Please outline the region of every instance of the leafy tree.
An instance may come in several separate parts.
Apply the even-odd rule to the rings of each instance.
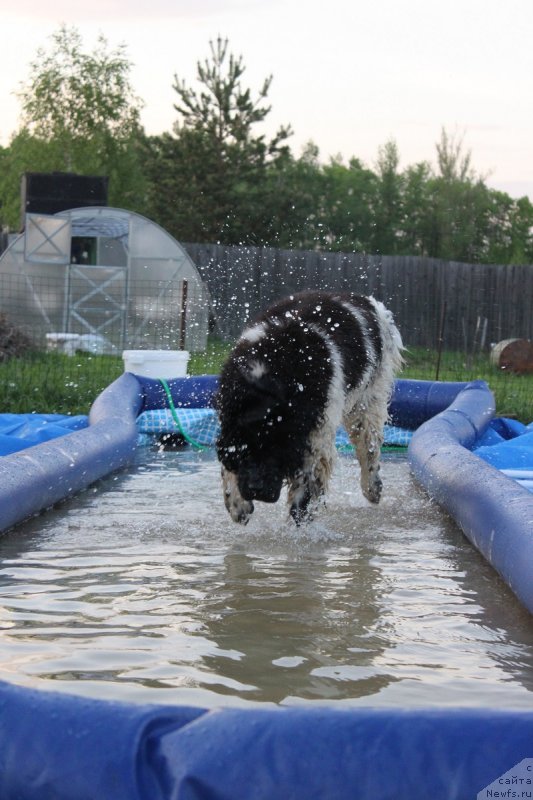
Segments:
[[[352,158],[347,166],[337,157],[322,168],[325,182],[323,205],[323,223],[329,248],[333,250],[371,252],[375,233],[375,213],[378,184],[376,174],[356,158]]]
[[[533,205],[527,196],[516,200],[503,192],[491,190],[489,194],[489,204],[486,220],[486,226],[488,234],[486,238],[486,247],[482,260],[487,262],[504,264],[511,263],[533,263]]]
[[[533,205],[528,196],[513,200],[514,210],[512,217],[512,223],[510,241],[509,255],[507,260],[511,263],[522,263],[533,264]]]
[[[154,138],[148,142],[148,166],[151,182],[150,207],[158,219],[167,218],[170,229],[183,239],[206,241],[221,241],[229,243],[263,241],[270,228],[264,194],[269,164],[287,154],[285,143],[290,134],[289,127],[281,127],[271,141],[255,132],[256,125],[264,121],[271,109],[266,100],[271,83],[271,76],[265,80],[256,97],[252,96],[251,90],[242,86],[242,79],[245,69],[242,58],[229,53],[228,41],[220,38],[210,44],[210,57],[197,65],[197,78],[200,88],[190,88],[175,75],[173,87],[179,98],[174,107],[179,115],[172,134]]]
[[[445,128],[441,128],[440,140],[436,143],[437,157],[440,177],[446,182],[451,183],[455,181],[464,182],[471,182],[476,178],[476,174],[471,166],[471,151],[464,152],[463,148],[464,138],[456,135],[450,135]]]
[[[196,132],[184,131],[179,138],[167,133],[147,139],[145,146],[146,152],[146,169],[148,177],[148,215],[180,240],[195,242],[211,242],[221,240],[220,232],[213,223],[213,208],[226,208],[223,188],[215,179],[217,163],[216,154],[210,146],[207,137],[203,142]],[[223,226],[223,221],[218,224]]]
[[[430,164],[424,161],[407,167],[403,174],[402,219],[399,234],[399,252],[404,255],[416,255],[425,256],[429,255],[428,246],[429,233],[431,228],[430,216],[428,212],[430,205],[429,189],[432,172]]]
[[[533,206],[527,197],[516,200],[503,193],[490,189],[473,168],[471,153],[464,149],[463,140],[443,130],[436,146],[436,166],[421,162],[400,170],[398,149],[392,140],[379,149],[375,172],[354,157],[346,166],[339,157],[324,165],[319,162],[317,147],[311,148],[292,168],[293,197],[307,197],[307,216],[300,219],[299,237],[291,236],[295,246],[339,250],[351,250],[387,254],[419,255],[475,263],[531,263],[533,259]]]
[[[399,228],[401,223],[401,208],[403,189],[403,178],[399,170],[399,154],[397,145],[394,140],[390,140],[378,150],[377,173],[378,180],[375,213],[375,234],[373,244],[373,250],[378,253],[389,254],[397,253],[400,234]]]
[[[127,207],[138,206],[144,193],[138,143],[141,132],[139,120],[141,101],[134,95],[129,80],[130,63],[125,54],[124,46],[111,50],[106,39],[101,35],[93,52],[85,53],[79,31],[62,25],[51,37],[52,43],[50,50],[40,49],[30,67],[30,76],[18,93],[22,109],[22,125],[11,140],[5,160],[5,174],[0,180],[0,195],[3,202],[5,221],[15,227],[21,173],[25,171],[72,171],[84,174],[107,174],[110,179],[110,203]]]
[[[290,249],[306,249],[314,246],[318,227],[317,200],[322,194],[322,177],[313,160],[314,145],[309,142],[300,158],[295,159],[287,148],[267,165],[264,183],[261,190],[262,200],[263,240],[265,244]]]
[[[138,130],[141,103],[134,95],[128,79],[131,64],[126,57],[124,44],[110,52],[107,40],[101,34],[92,53],[83,53],[81,37],[77,29],[63,26],[52,37],[52,47],[50,52],[40,48],[31,66],[30,80],[19,92],[25,125],[32,134],[46,140],[61,140],[65,149],[66,166],[77,157],[77,149],[84,140],[103,146],[110,140],[127,139]]]
[[[427,252],[435,257],[468,262],[481,260],[484,247],[485,229],[485,221],[488,205],[488,190],[481,176],[478,176],[471,166],[471,153],[464,151],[462,138],[451,136],[443,128],[439,142],[436,143],[438,172],[428,179],[427,194],[428,210],[430,214],[430,222],[427,228],[429,235],[426,245]]]
[[[272,81],[272,75],[265,79],[257,97],[253,100],[250,89],[242,89],[241,79],[245,71],[242,59],[228,52],[228,40],[218,37],[216,43],[210,42],[211,58],[197,64],[197,79],[205,89],[199,93],[190,88],[175,74],[173,87],[179,96],[178,103],[173,106],[182,119],[175,126],[178,133],[181,125],[208,133],[218,144],[221,149],[230,144],[253,145],[257,153],[261,155],[266,146],[269,152],[276,152],[279,146],[290,134],[289,127],[281,127],[275,137],[267,145],[263,136],[252,138],[251,129],[253,125],[264,120],[272,108],[263,104],[267,97]]]
[[[271,182],[271,205],[276,205],[271,212],[271,237],[269,243],[293,249],[313,249],[327,244],[323,227],[324,203],[327,197],[327,188],[319,159],[319,150],[314,142],[310,141],[305,145],[299,158],[288,157],[274,161],[269,167],[268,176]]]

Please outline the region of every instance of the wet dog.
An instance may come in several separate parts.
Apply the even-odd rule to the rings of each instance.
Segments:
[[[364,496],[372,503],[378,503],[381,495],[380,451],[395,374],[401,367],[402,341],[391,314],[382,303],[372,298],[351,294],[311,291],[293,295],[274,304],[244,331],[221,371],[217,401],[221,430],[217,443],[217,454],[221,463],[224,502],[233,520],[245,524],[254,510],[254,501],[277,502],[284,484],[288,485],[288,501],[291,515],[297,524],[313,514],[326,492],[335,457],[335,437],[338,426],[344,425],[354,446],[361,468],[361,485]]]

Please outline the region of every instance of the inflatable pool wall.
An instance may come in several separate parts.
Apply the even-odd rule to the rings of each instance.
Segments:
[[[175,706],[150,706],[112,702],[32,690],[0,683],[0,797],[4,800],[280,800],[470,800],[509,796],[504,774],[524,759],[532,763],[533,713],[462,708],[405,710],[365,708],[338,710],[326,707],[241,709],[227,708],[212,710]],[[483,792],[492,782],[501,794]]]
[[[408,456],[412,471],[416,479],[440,505],[446,509],[459,525],[465,534],[498,572],[529,611],[533,612],[533,494],[518,483],[478,457],[470,449],[486,430],[494,415],[494,399],[485,382],[477,381],[466,386],[446,409],[423,424],[414,434],[409,447]]]
[[[397,380],[390,406],[391,423],[402,428],[416,429],[409,448],[409,458],[414,476],[456,520],[468,537],[496,569],[528,609],[533,612],[533,582],[530,577],[533,560],[533,494],[470,452],[493,418],[495,409],[492,394],[485,383],[445,383],[426,381]],[[0,459],[0,532],[86,487],[98,479],[129,464],[135,452],[137,439],[136,418],[145,410],[166,408],[168,404],[167,389],[157,380],[125,373],[100,394],[91,408],[88,427]],[[167,383],[175,408],[203,408],[212,406],[218,383],[217,376],[171,378]]]
[[[5,530],[68,497],[86,488],[100,478],[127,465],[134,456],[137,440],[136,417],[142,402],[142,395],[138,381],[132,374],[124,374],[99,395],[91,409],[88,427],[61,437],[0,458],[0,532]]]

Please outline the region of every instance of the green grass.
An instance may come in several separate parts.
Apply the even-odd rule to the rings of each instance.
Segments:
[[[123,371],[123,364],[120,357],[108,356],[93,356],[86,354],[77,354],[72,357],[60,354],[35,352],[20,358],[13,358],[6,362],[0,362],[0,412],[21,413],[37,412],[41,413],[86,414],[96,396]]]
[[[515,418],[526,423],[533,421],[533,374],[519,375],[504,371],[491,364],[488,353],[477,354],[472,357],[456,352],[442,352],[438,377],[442,381],[470,381],[480,379],[486,381],[495,396],[497,415]],[[435,380],[437,373],[437,353],[420,348],[408,348],[404,354],[406,364],[400,377],[422,380]]]
[[[20,358],[13,358],[0,363],[0,413],[33,413],[86,414],[97,395],[107,386],[123,373],[124,365],[121,356],[92,355],[81,353],[72,356],[56,353],[34,352]],[[190,374],[218,374],[230,347],[213,338],[205,352],[190,354],[189,369]]]
[[[0,413],[45,413],[86,414],[97,395],[124,371],[121,357],[78,354],[72,357],[60,354],[39,352],[0,363]],[[495,394],[498,415],[514,417],[524,422],[533,421],[533,375],[518,376],[504,372],[491,365],[487,353],[467,358],[461,353],[444,352],[441,359],[439,379],[445,381],[467,381],[475,379],[485,379]],[[192,374],[218,374],[231,346],[212,338],[205,352],[191,354],[188,371]],[[409,348],[405,354],[406,363],[401,378],[436,380],[437,353],[419,348]]]
[[[231,345],[227,344],[216,338],[210,338],[208,344],[207,350],[203,353],[192,353],[188,365],[188,372],[193,375],[212,374],[219,374],[220,370],[230,351]]]

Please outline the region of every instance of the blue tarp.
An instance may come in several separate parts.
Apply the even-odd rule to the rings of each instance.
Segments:
[[[167,408],[160,408],[143,411],[137,419],[137,426],[140,434],[160,436],[167,433],[175,433],[182,434],[189,443],[202,447],[213,447],[219,435],[220,429],[217,412],[212,408],[198,408],[178,407],[171,411]],[[391,446],[407,446],[413,433],[406,429],[390,425],[385,425],[385,444]],[[336,437],[336,445],[339,450],[352,449],[348,435],[344,428],[339,428]]]
[[[463,382],[443,382],[408,380],[395,380],[394,390],[389,407],[390,421],[393,426],[410,430],[414,430],[424,422],[447,407],[467,384]],[[178,408],[199,408],[212,407],[218,386],[218,376],[209,375],[174,379],[168,381],[174,404]],[[136,375],[142,394],[142,410],[151,409],[164,409],[169,407],[165,391],[159,380]]]
[[[21,450],[84,428],[88,426],[88,417],[83,415],[75,416],[68,416],[56,414],[10,414],[0,414],[0,456],[16,452]]]
[[[137,432],[135,420],[140,408],[141,396],[138,383],[132,375],[126,374],[105,389],[94,402],[89,415],[89,426],[72,432],[68,435],[42,442],[32,447],[3,456],[0,460],[0,531],[3,531],[46,508],[85,488],[100,478],[127,465],[133,459],[137,442]]]
[[[203,446],[213,446],[218,433],[218,419],[213,407],[214,399],[218,386],[218,376],[208,375],[171,379],[167,381],[179,421],[178,425],[168,407],[168,399],[164,388],[159,380],[139,376],[135,376],[138,393],[138,416],[137,424],[139,431],[146,434],[183,431],[189,440]],[[410,439],[410,431],[419,420],[424,420],[441,409],[448,398],[453,398],[464,384],[440,384],[440,393],[431,382],[397,381],[391,405],[391,419],[394,424],[387,427],[386,444],[406,446]],[[89,419],[84,416],[67,416],[48,414],[0,414],[0,456],[10,454],[86,427]],[[337,440],[338,447],[343,448],[349,445],[345,431],[339,430]]]
[[[493,466],[509,474],[509,470],[520,471],[525,475],[530,474],[533,480],[533,423],[527,426],[513,420],[500,419],[494,420],[488,431],[475,445],[474,451],[477,456]]]
[[[183,432],[188,440],[201,446],[213,446],[218,434],[218,419],[213,406],[218,384],[216,375],[172,379],[168,381],[176,413],[170,411],[165,390],[160,381],[135,375],[139,392],[139,415],[137,419],[138,430],[144,434],[159,434],[169,432]],[[427,381],[398,380],[390,405],[391,425],[386,426],[385,444],[408,446],[414,429],[443,410],[467,384],[461,383],[439,383]],[[533,481],[533,423],[527,426],[515,420],[503,418],[494,418],[478,441],[474,442],[473,449],[480,458],[506,472],[519,470],[527,472],[524,480]],[[89,417],[52,414],[0,414],[0,456],[13,453],[87,427]],[[350,445],[345,430],[339,429],[337,436],[337,446],[342,450]]]
[[[143,411],[136,419],[137,430],[150,441],[150,437],[170,433],[183,434],[188,443],[201,447],[213,447],[219,434],[219,424],[217,412],[212,408],[198,408],[178,407],[173,414],[169,409],[159,409]],[[20,415],[10,414],[0,414],[0,456],[11,454],[87,427],[89,421],[86,416],[74,417],[70,416],[35,414]],[[411,439],[412,431],[387,424],[385,428],[385,445],[406,447]],[[336,445],[339,450],[352,449],[347,432],[341,427],[337,432]]]

